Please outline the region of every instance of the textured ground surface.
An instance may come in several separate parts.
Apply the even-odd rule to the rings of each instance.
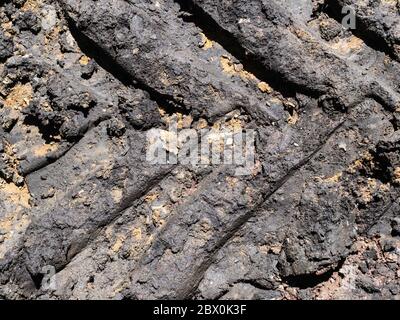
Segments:
[[[0,0],[0,298],[11,299],[172,299],[181,298],[214,299],[400,299],[400,18],[400,3],[396,0],[53,0]],[[233,166],[151,165],[146,159],[146,132],[153,128],[165,129],[176,118],[180,128],[232,127],[236,130],[256,129],[256,165],[250,175],[236,176]],[[340,24],[344,5],[355,5],[358,28],[346,31]]]

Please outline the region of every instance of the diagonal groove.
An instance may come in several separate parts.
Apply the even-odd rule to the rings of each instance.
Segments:
[[[156,102],[159,106],[163,106],[168,111],[172,113],[178,111],[182,113],[187,113],[186,108],[177,101],[171,96],[158,92],[158,91],[142,82],[137,81],[136,79],[132,79],[132,76],[120,65],[101,48],[101,46],[96,43],[90,38],[83,34],[64,10],[64,15],[71,33],[78,45],[81,51],[86,55],[94,60],[101,67],[127,87],[139,89],[149,94],[150,99]]]
[[[110,115],[106,115],[95,121],[87,126],[82,134],[73,143],[69,143],[64,146],[61,150],[57,150],[47,155],[45,159],[33,166],[23,170],[21,172],[23,176],[27,176],[37,172],[56,162],[63,157],[75,146],[93,129],[97,127],[102,123],[110,118]]]
[[[366,233],[368,233],[381,219],[386,214],[399,202],[400,198],[399,196],[392,201],[378,214],[376,216],[373,222],[370,227],[366,230]]]
[[[319,93],[297,85],[293,83],[284,80],[276,71],[266,69],[264,65],[260,62],[258,57],[253,53],[245,49],[236,38],[236,37],[217,23],[212,17],[193,1],[183,0],[172,0],[180,5],[181,11],[190,13],[191,16],[182,15],[181,18],[186,22],[192,22],[210,39],[218,43],[242,64],[246,70],[255,75],[259,80],[267,82],[274,90],[278,92],[284,97],[294,97],[300,92],[312,97],[318,97]]]
[[[357,26],[355,29],[349,29],[353,34],[364,41],[364,43],[375,51],[382,52],[389,56],[393,59],[396,60],[395,56],[390,48],[387,44],[385,40],[376,33],[368,29],[368,27],[363,20],[356,16],[356,20]],[[336,0],[327,0],[321,7],[321,11],[325,13],[332,18],[341,23],[343,17],[341,13],[342,11],[342,5]]]
[[[76,255],[77,255],[81,252],[93,242],[97,239],[97,238],[107,226],[111,224],[117,220],[124,211],[130,208],[134,205],[136,201],[145,195],[153,188],[159,184],[162,181],[169,176],[170,172],[176,167],[176,165],[170,167],[166,172],[150,182],[148,186],[139,193],[127,197],[123,203],[112,213],[110,218],[99,225],[94,231],[90,233],[88,241],[85,244],[80,250],[78,250],[72,255],[68,258],[67,263],[61,268],[56,272],[59,272],[66,268]]]
[[[195,281],[191,290],[188,294],[188,297],[193,297],[205,273],[214,261],[216,255],[224,246],[238,231],[241,228],[249,221],[249,219],[256,216],[262,212],[259,206],[260,206],[271,198],[290,178],[307,164],[321,151],[328,141],[346,122],[346,119],[337,125],[325,138],[322,142],[312,153],[290,169],[286,175],[280,179],[272,190],[266,194],[262,194],[262,199],[259,203],[257,208],[249,211],[234,222],[231,227],[227,230],[225,234],[216,244],[212,251],[211,251],[208,259],[204,260],[198,269],[196,274]]]

